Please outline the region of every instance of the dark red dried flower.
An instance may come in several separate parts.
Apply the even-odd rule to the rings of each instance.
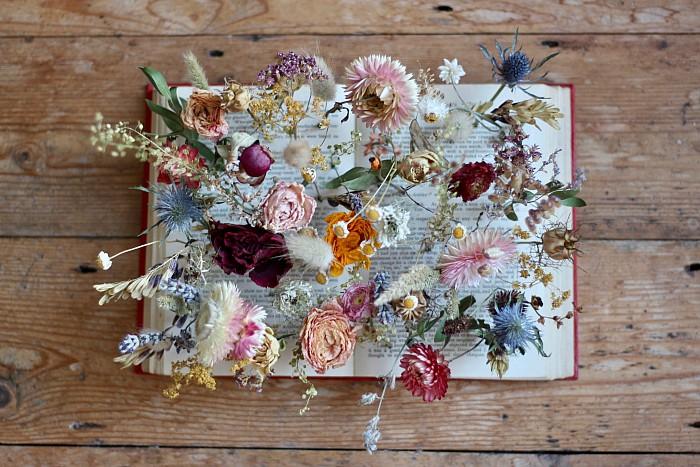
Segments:
[[[425,402],[431,402],[436,399],[441,399],[446,395],[450,370],[443,354],[424,343],[418,343],[410,346],[405,354],[401,357],[400,366],[404,370],[400,377],[404,385],[413,395],[422,397]]]
[[[475,162],[465,164],[451,176],[449,190],[453,193],[461,197],[464,202],[476,200],[479,196],[487,191],[496,178],[496,174],[494,168],[491,164],[484,162]]]
[[[259,286],[271,288],[278,286],[280,279],[291,269],[292,264],[288,257],[288,252],[284,238],[281,234],[272,233],[264,229],[247,225],[236,225],[213,222],[209,232],[212,244],[216,252],[214,260],[227,275],[232,273],[243,275],[249,272],[250,279]]]
[[[239,158],[239,167],[244,173],[251,177],[260,177],[266,175],[269,170],[271,165],[274,161],[268,148],[261,145],[256,141],[255,143],[243,150]]]

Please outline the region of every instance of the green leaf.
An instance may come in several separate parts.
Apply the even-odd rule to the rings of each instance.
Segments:
[[[331,189],[339,188],[341,185],[345,185],[347,187],[346,183],[350,181],[361,177],[370,174],[374,179],[374,176],[368,168],[362,167],[355,167],[342,174],[342,175],[331,180],[325,184],[325,187]]]
[[[179,115],[168,109],[157,104],[150,100],[146,100],[147,105],[151,111],[157,114],[162,117],[168,128],[174,132],[178,133],[183,130],[183,126]]]
[[[177,87],[171,87],[170,90],[170,96],[169,103],[172,110],[179,114],[182,110],[182,105],[180,100],[177,95]]]
[[[513,221],[517,221],[518,219],[517,215],[514,210],[513,206],[512,204],[505,207],[504,212],[507,218]]]
[[[162,73],[149,67],[140,67],[141,71],[145,74],[147,78],[154,87],[157,92],[165,97],[170,98],[170,90],[166,80]]]
[[[579,192],[581,190],[573,189],[571,190],[558,190],[551,193],[549,194],[556,196],[562,200],[576,196]]]
[[[352,191],[360,191],[365,190],[372,186],[376,184],[377,180],[376,174],[372,172],[347,182],[343,183],[343,186]]]
[[[392,167],[392,162],[390,159],[386,159],[381,161],[382,163],[381,167],[378,172],[377,175],[380,181],[383,181],[388,175]]]
[[[583,207],[587,205],[585,201],[583,199],[576,197],[568,197],[570,198],[563,199],[561,200],[561,204],[565,206],[574,207]]]
[[[461,299],[458,307],[460,315],[463,315],[466,310],[467,310],[476,303],[476,299],[472,294]]]

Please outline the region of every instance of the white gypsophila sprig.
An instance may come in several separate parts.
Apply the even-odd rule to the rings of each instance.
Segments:
[[[380,417],[377,415],[370,419],[366,427],[363,437],[364,446],[369,454],[373,454],[377,449],[377,444],[381,438],[381,433],[378,428]]]
[[[391,247],[406,239],[410,233],[409,223],[410,219],[410,212],[396,204],[381,207],[381,217],[378,223],[378,241],[385,247]]]
[[[461,77],[466,75],[465,71],[456,58],[451,60],[443,59],[443,65],[438,66],[439,76],[440,79],[447,84],[459,84]]]
[[[439,273],[434,269],[426,265],[416,265],[407,272],[399,276],[397,280],[393,281],[389,287],[375,300],[375,306],[381,306],[394,300],[402,298],[416,290],[424,290],[432,288],[439,281]]]
[[[360,399],[360,404],[366,406],[372,405],[373,403],[379,399],[380,399],[379,395],[377,393],[372,392],[372,393],[363,393]]]

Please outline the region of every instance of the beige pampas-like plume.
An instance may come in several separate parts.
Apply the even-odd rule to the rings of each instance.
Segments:
[[[192,51],[187,51],[183,56],[184,62],[186,66],[189,78],[193,86],[199,89],[205,90],[209,89],[208,81],[203,68]]]
[[[334,257],[332,249],[330,245],[322,239],[318,237],[295,233],[285,234],[285,239],[290,258],[301,262],[311,267],[316,270],[325,272],[329,269]]]
[[[317,80],[312,80],[311,85],[312,95],[324,101],[331,102],[335,101],[336,95],[336,81],[332,70],[323,58],[317,55],[315,58],[317,67],[326,75],[327,79]]]

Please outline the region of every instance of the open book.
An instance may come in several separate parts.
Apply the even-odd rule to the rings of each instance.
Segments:
[[[510,367],[504,379],[544,380],[577,377],[575,317],[559,329],[549,319],[543,327],[542,336],[545,350],[551,357],[543,357],[534,351],[510,359]],[[545,157],[560,149],[556,159],[560,170],[559,180],[565,183],[571,182],[573,170],[573,88],[568,85],[533,85],[528,90],[560,108],[565,117],[560,122],[560,131],[543,125],[541,131],[529,125],[528,145],[537,144]],[[400,325],[392,347],[364,343],[358,345],[353,356],[344,367],[330,370],[323,377],[381,377],[390,371],[404,337]],[[362,142],[369,140],[369,130],[351,114],[349,120],[341,123],[342,114],[332,114],[329,131],[318,129],[315,121],[302,122],[299,129],[312,146],[319,145],[325,152],[328,145],[351,141],[353,131],[360,132]],[[209,272],[208,281],[231,280],[236,282],[243,297],[263,306],[268,312],[267,323],[275,328],[278,336],[293,332],[297,327],[285,325],[272,307],[272,291],[256,286],[246,276],[225,275],[221,270]],[[462,162],[492,159],[492,133],[482,128],[476,128],[467,140],[442,146],[447,159]],[[396,277],[415,263],[416,253],[414,246],[382,249],[372,259],[372,272],[387,270]],[[484,344],[450,364],[452,377],[457,379],[496,378],[486,364]],[[477,85],[467,84],[454,87],[445,85],[435,86],[446,95],[446,102],[479,102],[489,100],[498,86],[490,84]],[[297,169],[286,166],[281,154],[290,139],[282,134],[271,142],[263,142],[277,159],[265,181],[264,189],[271,185],[274,177],[285,179],[300,179]],[[139,322],[146,328],[164,329],[172,322],[173,316],[156,305],[154,299],[144,303]],[[411,211],[411,244],[416,245],[432,213],[414,203],[402,202],[403,207]],[[516,265],[483,286],[469,291],[481,303],[495,284],[508,289],[518,272]],[[554,285],[562,290],[570,290],[572,297],[576,297],[575,264],[567,263],[554,272]],[[187,358],[173,349],[166,353],[162,359],[151,359],[143,364],[143,371],[169,375],[172,361]],[[147,248],[144,267],[155,264],[177,251],[179,244],[168,241]],[[474,225],[485,203],[485,199],[461,205],[455,214],[466,227]],[[293,376],[293,370],[289,364],[294,340],[293,337],[274,368],[275,376]],[[255,134],[249,116],[244,113],[228,114],[230,129]],[[455,336],[445,350],[448,360],[477,343],[470,338]],[[355,160],[342,160],[337,172],[342,173],[355,166],[368,166],[368,160],[362,143],[356,145]],[[427,186],[411,190],[411,196],[425,207],[434,206],[433,191]],[[319,202],[313,225],[323,232],[325,216],[338,208],[331,207],[327,202]],[[406,155],[409,147],[410,135],[407,127],[396,134],[393,141]],[[169,132],[159,116],[150,114],[152,131],[162,134]],[[239,223],[223,208],[211,212],[218,221]],[[145,220],[145,227],[154,225],[153,199],[147,199]],[[501,97],[517,101],[529,98],[524,92],[505,90]],[[338,174],[332,170],[325,173],[319,171],[319,187]],[[550,294],[546,290],[534,288],[529,291],[543,298],[546,311]],[[157,227],[149,231],[148,242],[163,238],[163,230]],[[224,362],[215,368],[214,375],[230,375],[230,366]],[[512,229],[512,221],[495,221],[490,223],[491,228]],[[572,226],[574,222],[569,209],[562,211],[560,221]],[[178,87],[178,95],[186,99],[192,91],[192,87]],[[310,90],[303,87],[294,98],[305,102]],[[343,88],[337,88],[337,101],[344,101]],[[156,171],[150,170],[148,184],[156,180]],[[299,273],[292,270],[286,279],[300,278]],[[563,305],[562,310],[571,310],[573,298]],[[488,319],[486,310],[477,310],[477,314]],[[519,218],[524,219],[527,213],[518,211]],[[314,376],[313,370],[307,367],[307,375]],[[320,290],[333,284],[325,286],[314,285]],[[168,240],[178,240],[174,233]],[[306,279],[313,283],[307,272]]]

